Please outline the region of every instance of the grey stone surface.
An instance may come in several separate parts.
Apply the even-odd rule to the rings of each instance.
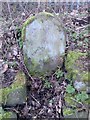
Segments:
[[[40,13],[39,15],[35,16],[35,18],[31,23],[26,26],[25,39],[23,45],[23,49],[25,61],[26,65],[32,74],[33,73],[43,73],[44,71],[44,75],[46,73],[51,73],[52,70],[56,70],[55,69],[58,65],[61,66],[62,66],[63,58],[62,56],[64,55],[65,49],[66,34],[60,22],[54,17],[50,15],[47,15],[47,13]]]
[[[25,103],[26,99],[26,95],[24,87],[23,88],[19,88],[11,92],[7,97],[6,105],[13,106],[18,105],[16,104],[21,104]]]
[[[75,112],[74,114],[65,116],[65,118],[70,118],[79,120],[77,119],[86,119],[87,120],[88,118],[88,112],[82,111],[80,112]]]
[[[84,82],[80,81],[75,81],[74,84],[74,86],[78,92],[79,91],[86,90],[86,84]]]

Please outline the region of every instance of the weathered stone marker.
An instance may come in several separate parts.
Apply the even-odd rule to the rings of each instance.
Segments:
[[[61,66],[62,66],[64,53],[65,53],[65,48],[66,34],[64,30],[64,29],[61,24],[57,19],[57,18],[50,13],[42,12],[37,15],[30,18],[24,23],[22,31],[23,46],[23,50],[25,63],[31,75],[34,75],[39,76],[45,74],[49,74],[53,71],[51,70],[55,70],[58,65]]]

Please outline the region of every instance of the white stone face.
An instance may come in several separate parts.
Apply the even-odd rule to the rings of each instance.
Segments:
[[[26,27],[25,41],[24,42],[23,47],[24,55],[26,55],[29,60],[28,61],[29,66],[34,60],[34,63],[38,64],[36,66],[36,70],[38,67],[39,71],[43,71],[47,72],[47,70],[50,71],[54,70],[59,64],[61,67],[62,63],[61,61],[64,51],[65,53],[65,42],[66,40],[65,33],[62,27],[61,27],[59,22],[53,17],[49,17],[42,15],[44,16],[38,16],[38,18],[36,19]],[[32,64],[31,69],[33,66]],[[30,69],[30,66],[29,67]]]

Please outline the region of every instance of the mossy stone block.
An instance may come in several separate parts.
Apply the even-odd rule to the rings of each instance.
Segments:
[[[86,70],[84,70],[84,65],[82,63],[83,59],[81,58],[85,57],[86,58],[87,57],[87,53],[83,53],[77,50],[73,51],[69,51],[65,62],[65,66],[67,71],[67,75],[65,76],[70,80],[76,81],[75,80],[81,81],[85,81],[83,82],[88,81],[88,71]]]
[[[63,57],[64,57],[66,41],[67,37],[66,32],[62,26],[62,25],[54,15],[50,13],[44,12],[42,12],[38,14],[27,19],[25,23],[23,24],[22,31],[23,47],[24,59],[26,66],[28,69],[31,75],[38,76],[38,77],[44,74],[46,74],[48,75],[59,66],[61,67],[63,63]]]
[[[12,120],[11,119],[17,120],[17,116],[14,112],[4,111],[2,107],[0,107],[0,120],[4,120],[8,119]]]
[[[14,106],[17,104],[24,104],[22,103],[26,101],[26,81],[25,74],[21,71],[19,71],[16,76],[15,79],[15,81],[9,86],[5,88],[1,88],[0,91],[0,104],[2,104],[2,103],[6,105],[7,105],[11,106],[9,105]]]

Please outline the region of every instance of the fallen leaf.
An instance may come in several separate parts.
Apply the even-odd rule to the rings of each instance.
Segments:
[[[2,69],[1,73],[5,73],[6,72],[8,68],[8,64],[4,64],[3,67],[3,71]]]

